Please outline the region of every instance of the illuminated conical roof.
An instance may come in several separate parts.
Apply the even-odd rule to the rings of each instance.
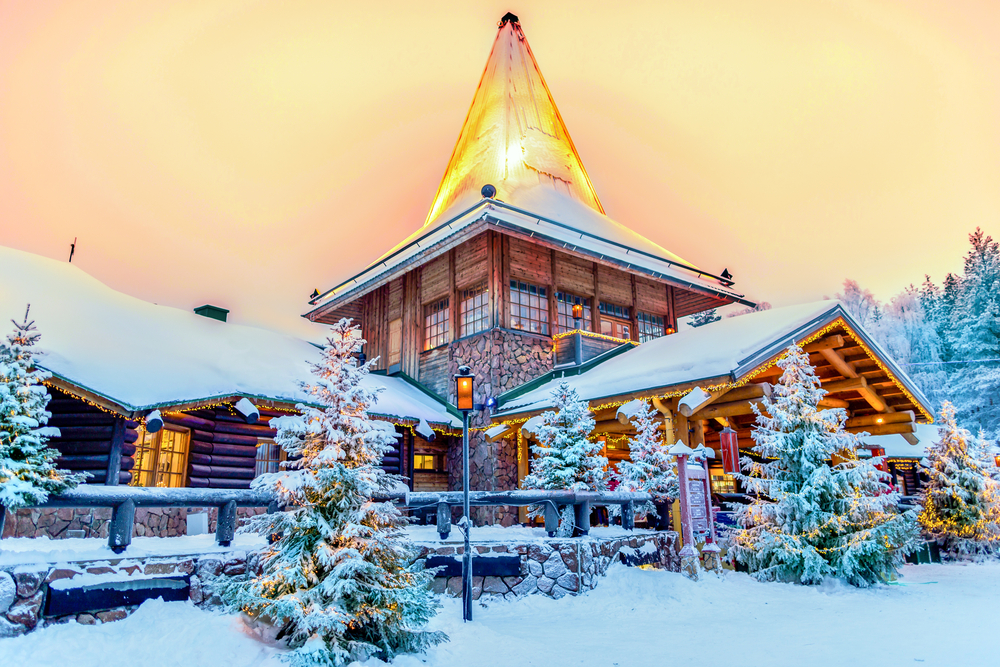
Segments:
[[[460,135],[428,215],[425,227],[454,205],[479,201],[482,186],[490,183],[497,188],[496,198],[509,202],[514,191],[541,185],[568,196],[603,214],[603,209],[533,55],[516,16],[508,13],[501,19],[497,36]]]

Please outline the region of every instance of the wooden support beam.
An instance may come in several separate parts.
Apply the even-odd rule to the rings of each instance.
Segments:
[[[915,413],[912,411],[896,412],[856,417],[847,420],[846,427],[860,427],[877,426],[883,424],[915,422]]]
[[[771,384],[765,383],[754,383],[731,389],[720,397],[720,401],[729,402],[760,398],[764,396],[770,397],[772,389]]]
[[[867,387],[867,382],[862,376],[855,378],[850,378],[842,380],[837,380],[829,382],[823,384],[822,388],[829,393],[836,393],[850,391],[858,391]]]
[[[717,403],[693,415],[693,419],[707,420],[721,417],[725,418],[737,416],[754,414],[752,405],[760,402],[763,398],[756,398],[747,400],[722,403]]]
[[[666,446],[671,446],[676,442],[674,424],[674,415],[669,405],[657,397],[651,399],[652,406],[664,417],[664,438]]]
[[[842,375],[846,378],[857,378],[859,375],[852,365],[847,362],[833,349],[821,349],[819,352],[826,361],[832,366]]]
[[[871,435],[911,434],[916,431],[914,422],[905,422],[903,423],[897,423],[858,427],[849,427],[844,430],[853,433],[867,432]]]
[[[617,420],[606,420],[595,423],[594,433],[612,433],[616,434],[631,433],[635,433],[635,427],[630,423],[622,423]],[[658,427],[659,430],[664,430],[664,427],[661,423]]]
[[[858,389],[861,396],[878,412],[886,412],[888,407],[885,401],[874,387],[867,386],[867,379],[859,375],[853,365],[849,363],[842,357],[838,351],[831,349],[822,349],[820,352],[825,359],[842,375],[846,378],[860,379],[865,380],[866,385]]]
[[[834,334],[808,344],[802,348],[806,353],[810,353],[839,348],[844,347],[844,337],[838,334]]]
[[[695,447],[700,444],[704,445],[705,441],[706,426],[707,422],[706,420],[694,420],[692,434],[692,443]]]
[[[697,412],[712,403],[718,398],[723,395],[724,391],[706,391],[696,387],[683,398],[679,404],[678,412],[685,417],[690,417]],[[694,392],[698,392],[704,398],[693,405],[688,402],[683,401]]]
[[[849,409],[849,403],[847,400],[832,398],[822,398],[819,402],[817,407],[821,409],[839,408],[844,409]]]

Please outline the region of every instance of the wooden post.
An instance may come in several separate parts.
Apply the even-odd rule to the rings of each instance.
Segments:
[[[693,441],[695,446],[705,444],[705,440],[706,420],[695,420],[693,426]]]
[[[450,506],[444,502],[437,503],[436,518],[436,524],[438,533],[441,540],[445,540],[449,536],[451,529],[451,513]]]
[[[590,526],[590,519],[591,507],[589,501],[583,501],[575,504],[574,509],[575,525],[574,536],[580,536],[589,534]]]
[[[131,542],[134,524],[135,504],[132,498],[128,498],[121,503],[113,507],[109,531],[108,544],[114,553],[122,553]]]
[[[677,441],[690,446],[690,439],[688,418],[678,413],[675,416],[674,420],[676,432],[676,437]]]
[[[628,530],[634,530],[635,522],[635,512],[634,503],[631,501],[621,506],[622,524],[623,529]]]
[[[121,469],[121,463],[122,451],[124,443],[125,427],[125,419],[120,417],[115,420],[108,460],[108,465],[106,474],[105,485],[110,486],[114,486],[119,484],[119,477]]]
[[[560,513],[558,508],[553,501],[544,502],[544,517],[545,529],[549,537],[554,537],[558,529]]]
[[[229,546],[235,534],[236,522],[236,501],[230,500],[219,508],[217,521],[216,540],[220,546]]]

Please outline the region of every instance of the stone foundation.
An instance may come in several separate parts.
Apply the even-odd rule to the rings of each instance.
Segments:
[[[78,623],[91,625],[123,619],[137,609],[137,605],[49,618],[41,617],[49,585],[56,580],[73,578],[83,574],[133,574],[139,572],[148,575],[188,575],[190,584],[189,601],[198,606],[221,606],[221,598],[214,592],[217,579],[222,576],[234,576],[260,572],[257,552],[233,551],[203,555],[94,561],[71,563],[8,566],[0,569],[0,638],[16,636],[48,625],[64,623],[74,619]],[[5,591],[13,589],[13,596],[5,596]]]
[[[35,537],[68,538],[70,531],[83,531],[83,535],[73,535],[77,537],[92,537],[107,538],[112,509],[108,508],[44,508],[40,509],[23,509],[16,512],[7,511],[2,537]],[[133,535],[140,537],[173,537],[187,534],[186,521],[188,514],[209,513],[209,531],[214,533],[217,523],[218,508],[149,508],[141,507],[136,509]],[[237,508],[237,517],[241,519],[266,512],[266,508]]]
[[[518,576],[496,577],[473,577],[473,599],[479,599],[483,596],[508,599],[537,593],[558,599],[567,595],[578,595],[597,587],[599,580],[613,563],[618,562],[623,547],[641,551],[644,545],[651,544],[655,549],[658,557],[654,566],[672,571],[680,571],[680,559],[677,554],[678,535],[669,531],[608,538],[590,537],[545,540],[533,543],[509,544],[472,544],[475,554],[516,554],[520,556],[521,568]],[[429,556],[461,556],[464,552],[464,546],[441,546],[421,544],[419,559],[425,559]],[[462,584],[461,577],[437,577],[432,586],[434,592],[460,596]]]

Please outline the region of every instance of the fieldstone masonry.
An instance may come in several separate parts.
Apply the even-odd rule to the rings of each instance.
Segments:
[[[499,554],[520,556],[521,570],[518,576],[498,577],[473,577],[473,600],[483,596],[509,599],[531,594],[541,594],[558,599],[567,595],[577,595],[595,588],[612,563],[617,562],[622,549],[628,547],[637,550],[651,543],[658,554],[658,567],[672,571],[679,571],[680,561],[677,553],[678,535],[671,531],[641,533],[633,536],[612,538],[582,538],[545,540],[537,543],[498,545],[473,544],[472,549],[479,555]],[[418,558],[425,559],[430,556],[460,556],[465,552],[463,546],[438,546],[423,544]],[[462,581],[460,577],[437,577],[432,587],[435,592],[457,596],[461,594]]]
[[[534,379],[552,369],[552,342],[549,338],[502,329],[493,329],[482,334],[458,340],[451,344],[449,375],[455,375],[462,364],[469,366],[475,378],[475,402],[485,404],[486,400]],[[498,491],[517,488],[517,439],[505,439],[489,444],[482,431],[471,431],[470,436],[470,490]],[[494,524],[508,526],[517,523],[517,507],[482,507],[473,509],[473,517],[478,524]],[[446,470],[450,489],[461,489],[461,447],[450,447],[446,457]],[[470,413],[470,427],[481,428],[490,426],[490,414],[486,411]],[[449,384],[448,401],[454,405],[455,399],[453,386]]]
[[[82,574],[141,573],[145,575],[187,575],[189,579],[189,601],[199,607],[217,607],[223,603],[217,591],[221,578],[255,576],[261,573],[259,552],[233,551],[200,555],[120,559],[52,564],[11,565],[0,569],[0,638],[17,636],[46,625],[70,622],[93,625],[122,619],[137,609],[135,605],[45,619],[42,615],[49,584],[60,579],[71,579]],[[658,555],[658,566],[673,571],[679,571],[676,532],[665,531],[610,538],[585,538],[542,540],[533,543],[472,545],[478,554],[519,554],[521,564],[520,575],[515,577],[474,577],[473,599],[496,597],[508,599],[533,594],[541,594],[558,599],[567,595],[576,595],[594,589],[611,564],[617,561],[623,548],[641,549],[645,544],[653,544]],[[431,555],[462,555],[462,546],[418,545],[420,561]],[[461,593],[461,577],[434,579],[433,591],[456,596]]]
[[[83,531],[82,537],[94,537],[107,538],[112,509],[108,508],[35,508],[19,510],[15,513],[8,510],[2,537],[37,537],[64,538],[71,536],[69,531],[78,530]],[[187,514],[209,513],[209,531],[214,533],[217,523],[218,508],[149,508],[141,507],[136,509],[133,535],[137,537],[170,537],[186,535]],[[266,512],[266,508],[237,508],[237,518],[241,519]]]

